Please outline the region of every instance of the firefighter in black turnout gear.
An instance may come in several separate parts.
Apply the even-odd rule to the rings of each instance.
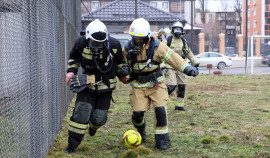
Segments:
[[[89,123],[89,132],[90,136],[94,136],[97,130],[106,123],[108,110],[110,106],[110,102],[112,98],[112,91],[115,89],[117,81],[116,76],[120,78],[127,75],[123,70],[122,67],[124,63],[120,42],[112,37],[109,36],[105,25],[97,19],[89,24],[86,29],[86,35],[78,38],[70,53],[66,78],[66,82],[70,87],[73,92],[77,93],[77,96],[73,113],[70,119],[68,131],[69,131],[68,146],[65,151],[67,153],[73,152],[81,142],[87,129]],[[77,74],[78,69],[81,65],[83,72],[82,74]]]

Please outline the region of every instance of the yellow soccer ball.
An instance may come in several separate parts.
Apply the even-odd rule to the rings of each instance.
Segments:
[[[141,136],[137,131],[133,130],[128,130],[128,132],[127,130],[123,136],[123,141],[125,145],[127,148],[132,149],[138,147],[141,143],[142,140]]]

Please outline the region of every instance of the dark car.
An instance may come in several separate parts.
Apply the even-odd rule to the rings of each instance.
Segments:
[[[268,65],[270,68],[270,55],[263,57],[261,63],[265,65]]]

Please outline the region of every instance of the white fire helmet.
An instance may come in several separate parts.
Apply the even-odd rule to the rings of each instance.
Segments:
[[[101,48],[103,45],[104,41],[106,41],[108,34],[107,28],[106,27],[104,23],[97,19],[96,19],[90,23],[89,24],[86,28],[86,38],[88,41],[90,47],[97,48]]]
[[[183,31],[183,27],[184,27],[182,23],[178,21],[173,24],[171,29],[173,34],[177,37],[180,37],[184,32]]]
[[[132,44],[136,50],[140,50],[141,48],[145,46],[145,45],[149,40],[151,36],[151,32],[150,25],[148,21],[142,18],[137,18],[139,19],[135,19],[132,23],[129,30],[129,33],[132,37]]]
[[[129,30],[129,34],[132,36],[140,37],[144,37],[149,36],[150,38],[151,32],[150,25],[148,21],[142,18],[137,18],[139,19],[135,19],[132,23]]]

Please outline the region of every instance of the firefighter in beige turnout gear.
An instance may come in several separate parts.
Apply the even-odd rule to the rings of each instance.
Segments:
[[[132,121],[135,127],[141,135],[144,142],[146,138],[145,128],[146,124],[144,117],[145,112],[150,109],[150,104],[152,103],[154,110],[155,145],[157,149],[163,150],[167,149],[170,144],[169,132],[168,129],[167,106],[168,95],[167,88],[164,82],[165,77],[160,68],[160,63],[164,62],[170,65],[174,68],[190,76],[198,76],[198,70],[190,65],[169,47],[150,36],[151,32],[149,22],[142,18],[133,20],[128,33],[133,37],[122,50],[124,57],[126,58],[131,70],[128,81],[132,87],[132,90],[130,94],[130,102],[132,109]]]
[[[188,47],[186,39],[182,37],[184,33],[183,30],[183,25],[181,22],[177,21],[172,26],[172,35],[168,37],[167,38],[167,45],[175,52],[181,56],[185,59],[187,57],[190,61],[192,65],[198,69],[199,65],[199,62],[197,61],[189,47]],[[166,83],[168,90],[169,95],[175,90],[177,85],[177,96],[176,101],[175,110],[179,110],[183,111],[187,110],[184,107],[184,101],[186,85],[186,78],[185,74],[175,69],[168,65],[165,67],[169,69],[168,70],[166,74]]]
[[[157,37],[160,42],[166,43],[167,43],[166,38],[167,34],[166,36],[166,33],[164,29],[160,29],[158,33],[158,37]],[[165,42],[163,42],[163,41],[164,41]]]

